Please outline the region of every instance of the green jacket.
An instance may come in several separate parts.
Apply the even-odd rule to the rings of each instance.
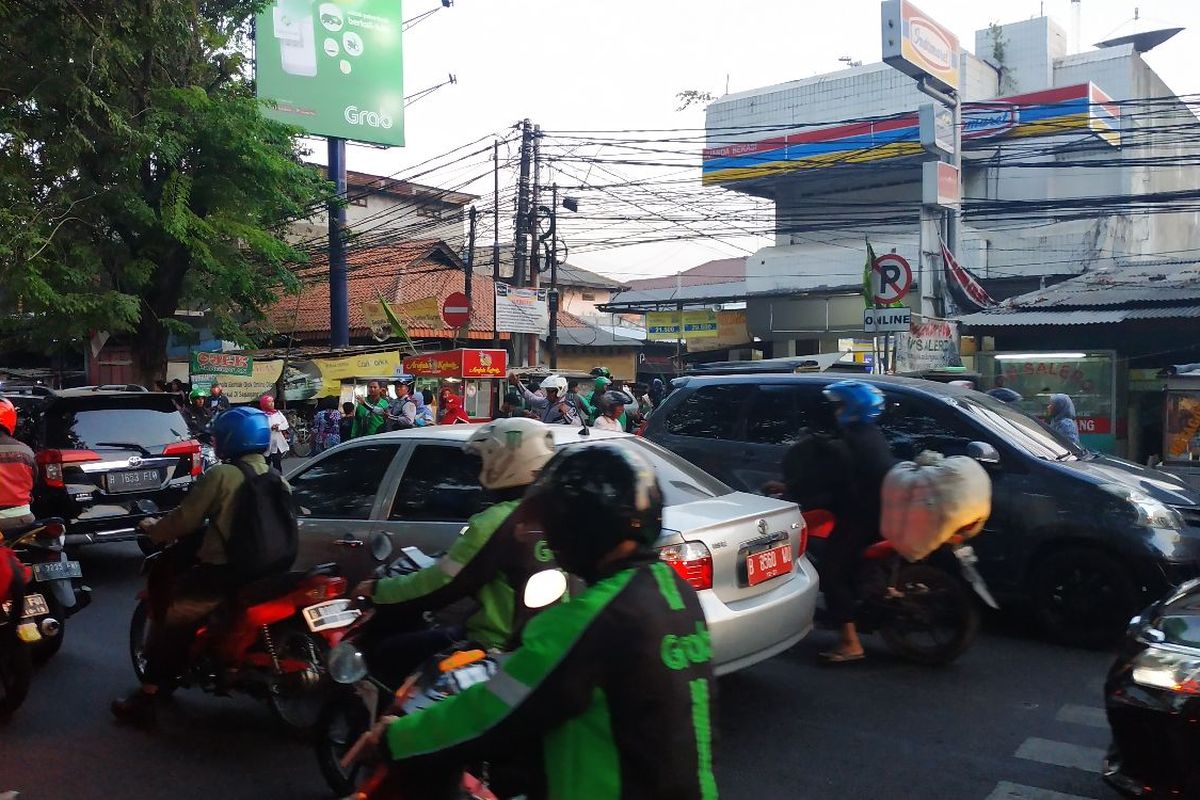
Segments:
[[[379,604],[405,604],[411,611],[430,611],[440,609],[466,597],[474,597],[480,608],[466,620],[467,639],[488,648],[510,649],[527,615],[518,611],[514,600],[530,575],[537,571],[556,566],[553,557],[539,537],[516,537],[513,525],[504,525],[521,501],[512,500],[496,504],[470,518],[466,529],[437,563],[412,574],[378,580],[372,598]]]
[[[487,760],[509,751],[540,752],[547,798],[551,800],[654,798],[661,800],[716,800],[717,790],[712,768],[711,698],[714,686],[710,638],[695,591],[666,564],[651,555],[617,566],[618,570],[567,602],[542,611],[525,629],[521,647],[509,656],[494,677],[415,714],[398,719],[389,726],[385,739],[389,757],[418,773]]]
[[[372,407],[369,398],[362,403],[356,404],[351,433],[352,438],[379,433],[385,428],[389,403],[386,396],[381,396]]]

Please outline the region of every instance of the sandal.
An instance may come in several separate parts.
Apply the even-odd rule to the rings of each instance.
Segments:
[[[819,652],[818,659],[821,664],[826,664],[830,665],[860,661],[865,659],[865,653],[848,654],[834,651]]]

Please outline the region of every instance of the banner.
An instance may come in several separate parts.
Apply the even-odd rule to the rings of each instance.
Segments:
[[[310,134],[395,146],[404,145],[404,109],[401,0],[273,0],[257,15],[255,25],[255,74],[258,98],[273,102],[275,107],[263,107],[264,115],[300,128]]]
[[[497,332],[528,333],[547,335],[549,330],[549,321],[546,289],[525,289],[511,287],[503,283],[495,283],[495,310],[496,328]]]
[[[273,393],[283,365],[281,358],[264,361],[254,361],[250,375],[220,375],[191,373],[190,380],[193,387],[211,387],[214,383],[219,383],[225,396],[234,404],[256,403],[263,394]]]
[[[407,321],[409,327],[415,328],[440,329],[446,328],[441,317],[441,305],[439,300],[435,295],[406,303],[396,304],[391,304],[391,308],[402,321]]]
[[[963,313],[973,313],[998,304],[995,301],[968,270],[960,265],[948,249],[944,241],[941,241],[941,248],[946,284],[952,299]]]
[[[652,341],[674,341],[680,338],[687,340],[699,338],[714,338],[720,335],[716,312],[707,310],[689,311],[648,312],[646,316],[647,338]]]
[[[190,355],[190,373],[195,374],[214,374],[250,376],[253,372],[253,359],[247,355],[231,353],[194,351]]]
[[[958,322],[943,320],[930,320],[911,324],[908,332],[896,333],[896,357],[895,372],[900,373],[916,373],[948,367],[962,367],[958,343]]]
[[[753,338],[747,328],[746,310],[716,311],[717,331],[716,336],[711,338],[705,337],[698,341],[693,351],[702,350],[706,351],[721,350],[742,346],[752,342]]]
[[[292,403],[312,400],[319,397],[340,395],[342,379],[354,377],[387,379],[401,373],[402,361],[398,350],[327,358],[289,360],[283,375],[283,395],[285,400]],[[254,403],[264,394],[273,394],[283,366],[283,359],[273,359],[268,361],[255,361],[250,375],[216,375],[193,372],[190,377],[194,386],[209,386],[218,382],[231,403]]]

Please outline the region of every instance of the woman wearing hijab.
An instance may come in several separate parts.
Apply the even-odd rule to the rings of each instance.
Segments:
[[[463,408],[462,398],[448,389],[443,389],[440,398],[443,412],[441,417],[440,424],[447,424],[468,423],[471,421]]]
[[[412,392],[412,399],[416,407],[415,424],[416,427],[423,427],[429,425],[434,424],[433,410],[427,402],[425,398],[425,392],[419,390]]]
[[[1072,399],[1066,394],[1059,393],[1051,396],[1047,409],[1048,425],[1051,430],[1075,446],[1081,448],[1081,443],[1075,418],[1075,410]]]

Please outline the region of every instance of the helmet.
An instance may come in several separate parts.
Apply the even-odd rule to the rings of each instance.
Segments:
[[[197,386],[192,388],[189,394],[189,399],[194,400],[200,398],[205,398],[209,396],[209,390],[203,387]]]
[[[635,401],[627,392],[613,390],[604,393],[603,398],[604,402],[609,406],[616,405],[632,405]]]
[[[1007,387],[997,387],[988,391],[987,394],[1000,401],[1006,403],[1016,403],[1023,399],[1021,394],[1012,389]]]
[[[464,452],[480,456],[482,463],[480,482],[484,488],[493,490],[526,486],[534,482],[538,473],[555,452],[554,437],[550,427],[540,422],[525,418],[509,418],[485,424],[473,433],[463,447]]]
[[[565,393],[568,387],[567,380],[561,376],[552,374],[543,380],[540,384],[540,388],[544,390],[548,390],[552,389],[557,390],[559,394]]]
[[[546,467],[530,492],[531,511],[540,521],[548,543],[563,568],[588,580],[595,578],[596,566],[602,557],[623,541],[632,540],[644,549],[652,546],[661,534],[663,499],[653,466],[645,457],[631,450],[611,444],[597,444],[569,448],[555,457]]]
[[[611,379],[612,376],[610,371],[607,367],[599,366],[593,368],[590,372],[591,375],[595,377],[603,377]]]
[[[603,376],[598,376],[595,378],[594,385],[597,392],[604,392],[612,383],[610,378]]]
[[[859,422],[867,423],[872,422],[880,416],[885,406],[885,400],[882,392],[873,385],[861,381],[847,380],[828,385],[823,392],[825,398],[835,406],[836,421],[841,426]]]
[[[9,435],[14,435],[17,424],[17,410],[13,403],[7,399],[0,398],[0,429],[6,430]]]
[[[271,433],[267,417],[263,412],[249,407],[238,407],[221,414],[213,424],[214,445],[219,457],[223,459],[231,459],[250,453],[264,453],[270,445]]]

